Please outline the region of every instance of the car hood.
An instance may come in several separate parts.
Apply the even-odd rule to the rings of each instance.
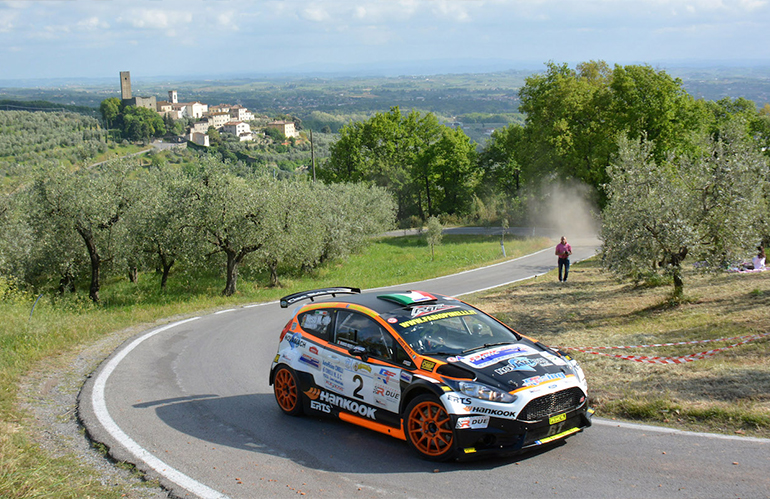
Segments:
[[[575,373],[569,363],[569,358],[540,344],[524,340],[518,343],[493,346],[475,351],[465,355],[451,356],[446,357],[446,361],[457,367],[471,371],[475,374],[478,381],[510,391],[537,385],[559,379],[563,379]]]

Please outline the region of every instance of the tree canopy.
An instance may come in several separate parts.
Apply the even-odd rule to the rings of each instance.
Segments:
[[[463,132],[440,124],[436,116],[430,113],[424,115],[414,111],[404,114],[397,106],[386,113],[377,113],[367,121],[350,123],[340,130],[340,137],[330,148],[330,158],[319,170],[319,177],[331,182],[353,182],[364,181],[387,189],[394,194],[397,203],[399,220],[415,215],[423,219],[433,214],[462,212],[471,202],[473,190],[479,179],[474,145]]]
[[[770,171],[767,160],[736,131],[729,130],[718,139],[710,138],[700,152],[662,162],[655,160],[655,145],[648,140],[636,141],[621,136],[617,157],[607,170],[609,181],[606,186],[608,202],[603,214],[602,241],[602,259],[607,268],[621,275],[639,280],[653,274],[663,273],[673,278],[674,296],[680,296],[683,290],[682,265],[686,258],[705,270],[721,270],[750,254],[766,232],[767,190]]]

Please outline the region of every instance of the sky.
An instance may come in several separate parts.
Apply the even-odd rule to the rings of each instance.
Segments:
[[[657,67],[684,65],[728,65],[743,66],[770,65],[770,0],[261,0],[23,0],[0,2],[0,80],[63,78],[113,78],[121,71],[130,71],[133,78],[292,73],[370,73],[383,75],[452,73],[544,68],[548,61],[573,65],[583,61],[603,60],[611,64],[650,64]]]

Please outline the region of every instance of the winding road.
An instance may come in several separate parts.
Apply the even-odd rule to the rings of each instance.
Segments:
[[[514,457],[455,463],[429,463],[414,456],[404,442],[335,420],[285,416],[278,408],[268,382],[269,367],[276,350],[279,333],[292,314],[274,302],[235,308],[181,321],[141,333],[117,349],[86,382],[79,398],[79,415],[92,439],[107,445],[113,458],[133,463],[151,478],[156,478],[176,496],[209,498],[310,497],[501,498],[505,497],[636,498],[770,498],[770,440],[686,432],[594,418],[594,426],[550,449]],[[531,255],[460,274],[398,286],[458,296],[545,274],[556,266],[552,248]],[[573,262],[593,256],[598,242],[593,240],[574,240]]]

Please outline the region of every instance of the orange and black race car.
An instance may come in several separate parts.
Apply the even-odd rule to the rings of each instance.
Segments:
[[[297,293],[280,299],[282,308],[310,298],[312,302],[298,308],[281,333],[278,351],[271,366],[270,379],[280,409],[291,416],[306,413],[332,416],[407,441],[420,456],[433,460],[446,460],[471,454],[490,453],[514,453],[568,437],[591,425],[592,410],[588,406],[587,384],[582,370],[572,357],[524,336],[476,308],[457,299],[419,291],[364,293],[355,288],[335,287]]]

